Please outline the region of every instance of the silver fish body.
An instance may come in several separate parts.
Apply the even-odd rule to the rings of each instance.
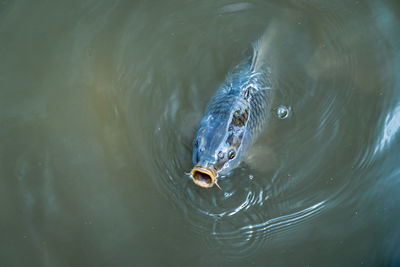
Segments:
[[[252,55],[234,68],[214,95],[209,103],[194,140],[193,157],[193,161],[194,167],[191,172],[193,180],[197,185],[204,187],[211,187],[217,183],[217,178],[222,175],[226,174],[239,165],[243,157],[260,134],[267,122],[270,112],[270,105],[272,97],[272,85],[271,72],[267,64],[265,49],[265,40],[260,40],[253,45]]]

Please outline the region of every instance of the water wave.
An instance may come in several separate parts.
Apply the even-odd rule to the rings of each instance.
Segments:
[[[152,64],[168,53],[176,53],[175,46],[182,48],[176,40],[176,34],[183,36],[188,33],[170,29],[172,23],[163,25],[158,31],[175,33],[170,40],[168,36],[162,54],[156,41],[152,47],[147,47],[147,60],[137,55],[130,61],[148,65],[148,71],[137,79],[130,75],[138,71],[123,56],[142,31],[135,35],[127,35],[127,31],[121,31],[119,47],[116,51],[118,57],[119,81],[122,87],[130,84],[137,90],[123,92],[120,102],[126,105],[138,98],[152,104],[147,117],[137,118],[130,126],[131,131],[140,130],[141,140],[151,152],[142,150],[144,168],[149,174],[161,195],[182,213],[193,229],[211,248],[216,246],[230,257],[243,257],[264,246],[272,239],[279,239],[322,214],[332,212],[339,206],[357,203],[361,198],[354,197],[354,192],[375,183],[374,179],[362,180],[363,175],[377,160],[376,151],[384,149],[397,133],[397,109],[390,110],[383,121],[380,108],[388,99],[384,96],[375,100],[377,94],[364,78],[381,59],[391,57],[386,52],[382,54],[376,53],[380,44],[367,47],[363,43],[365,34],[380,36],[378,29],[369,27],[364,20],[352,21],[344,5],[333,8],[324,3],[312,5],[303,1],[286,7],[274,19],[273,25],[280,27],[281,33],[274,42],[277,52],[273,59],[276,83],[274,103],[271,112],[283,106],[290,110],[290,116],[284,120],[273,116],[265,133],[255,145],[263,150],[273,151],[262,155],[262,165],[272,165],[267,169],[259,169],[245,162],[230,175],[219,180],[222,191],[217,189],[205,190],[194,185],[187,173],[191,168],[192,141],[205,106],[228,70],[241,58],[223,53],[225,44],[217,39],[212,43],[206,43],[207,39],[197,38],[195,43],[186,43],[188,47],[181,49],[180,59],[160,65]],[[219,8],[219,19],[255,12],[260,15],[255,4],[236,3]],[[377,147],[374,139],[384,120],[382,138]],[[198,58],[192,48],[201,49],[203,61]],[[184,68],[182,58],[195,62]],[[373,106],[366,111],[362,104],[366,100]],[[376,52],[367,62],[364,53]],[[135,106],[125,112],[141,112]],[[264,19],[266,28],[272,20]]]

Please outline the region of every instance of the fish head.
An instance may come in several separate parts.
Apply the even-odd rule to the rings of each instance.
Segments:
[[[216,184],[219,176],[226,174],[239,165],[243,154],[244,132],[245,132],[243,127],[234,127],[222,118],[210,117],[201,123],[200,128],[194,141],[193,152],[193,161],[194,167],[191,172],[192,177],[194,182],[198,185],[205,188],[209,188]]]

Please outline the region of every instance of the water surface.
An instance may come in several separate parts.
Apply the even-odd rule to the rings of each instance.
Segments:
[[[400,192],[400,75],[400,4],[396,1],[221,1],[4,1],[0,2],[0,252],[0,266],[241,266],[245,265],[266,266],[398,266],[400,262],[400,211],[398,207]],[[282,120],[276,115],[272,116],[265,131],[254,146],[247,160],[229,176],[220,181],[221,191],[216,188],[206,190],[194,185],[186,174],[191,168],[192,141],[207,103],[230,69],[248,55],[251,43],[268,30],[277,33],[271,43],[271,66],[275,83],[272,113],[276,114],[280,107],[288,107],[291,115]]]

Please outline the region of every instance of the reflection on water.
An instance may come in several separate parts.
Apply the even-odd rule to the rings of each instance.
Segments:
[[[0,8],[0,135],[3,141],[0,145],[0,228],[2,232],[0,265],[25,265],[34,263],[41,266],[113,264],[122,265],[241,265],[249,262],[258,266],[316,265],[320,266],[399,265],[399,181],[400,75],[400,5],[394,1],[247,1],[197,2],[185,1],[153,2],[135,1],[82,1],[59,4],[3,1]],[[230,69],[247,56],[251,44],[269,27],[279,33],[271,43],[273,53],[270,64],[276,82],[271,118],[265,131],[240,167],[219,182],[222,189],[205,190],[194,185],[186,173],[190,170],[193,138],[207,103]]]

